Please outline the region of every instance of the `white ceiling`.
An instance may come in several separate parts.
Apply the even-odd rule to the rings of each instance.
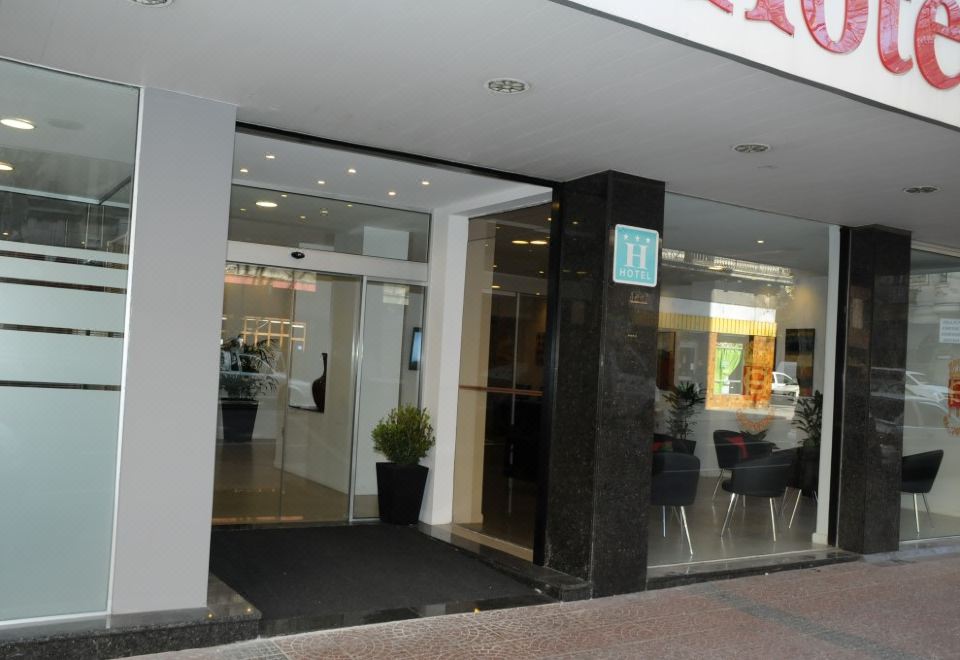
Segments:
[[[666,181],[668,190],[791,215],[850,225],[881,223],[913,230],[918,240],[960,247],[960,233],[955,230],[960,199],[960,132],[882,110],[546,0],[475,0],[471,2],[370,0],[284,0],[176,0],[167,8],[143,8],[124,0],[1,0],[0,5],[0,55],[123,82],[171,89],[237,104],[243,121],[562,181],[609,168]],[[493,95],[482,88],[485,79],[512,75],[532,82],[532,91],[515,97]],[[744,140],[773,144],[768,154],[741,157],[729,147]],[[909,196],[900,189],[917,183],[941,186],[937,195]]]

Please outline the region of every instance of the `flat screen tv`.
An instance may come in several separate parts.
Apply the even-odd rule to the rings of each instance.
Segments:
[[[418,370],[420,365],[422,346],[422,331],[420,327],[414,327],[411,338],[409,363],[408,368],[411,370]]]

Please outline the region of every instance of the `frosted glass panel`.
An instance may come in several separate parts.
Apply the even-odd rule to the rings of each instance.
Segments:
[[[35,122],[37,131],[0,130],[0,154],[14,167],[0,176],[0,621],[103,612],[107,608],[116,477],[131,200],[139,98],[136,89],[61,74],[0,60],[0,107],[16,108],[17,115]]]

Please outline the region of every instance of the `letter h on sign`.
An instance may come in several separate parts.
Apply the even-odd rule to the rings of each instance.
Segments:
[[[659,236],[658,231],[624,225],[616,225],[615,229],[614,248],[613,282],[654,288],[657,284],[658,260],[659,256]]]

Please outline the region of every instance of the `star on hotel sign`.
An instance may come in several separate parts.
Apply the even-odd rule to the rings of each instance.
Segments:
[[[613,282],[640,286],[653,287],[657,286],[657,278],[659,254],[659,233],[653,230],[617,224],[615,231],[613,274]]]

